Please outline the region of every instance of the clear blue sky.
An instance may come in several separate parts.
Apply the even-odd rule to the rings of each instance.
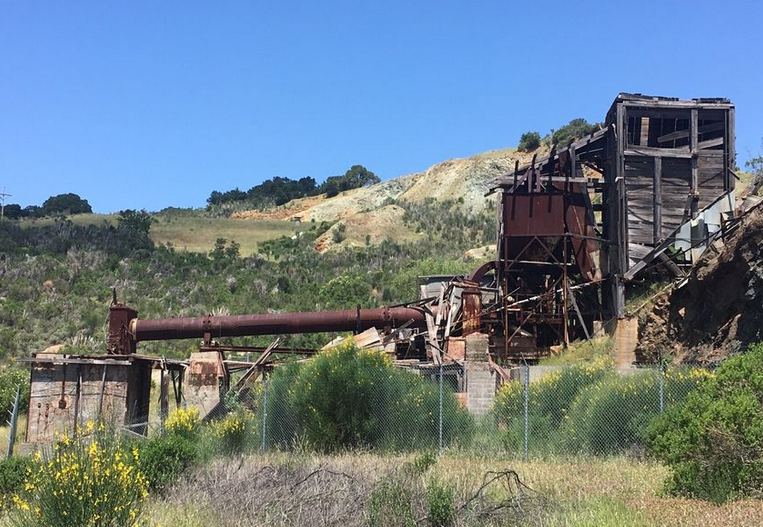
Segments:
[[[532,128],[543,133],[577,116],[599,121],[619,91],[685,97],[726,96],[737,105],[737,147],[740,164],[763,149],[763,39],[760,28],[763,9],[756,1],[628,2],[634,14],[624,14],[616,1],[477,2],[412,0],[375,2],[304,1],[192,2],[64,2],[0,1],[0,185],[14,195],[9,201],[37,205],[53,193],[76,192],[88,199],[97,211],[174,206],[202,206],[212,189],[246,188],[273,176],[326,178],[360,162],[385,179],[418,170],[445,159],[515,145],[521,132]]]

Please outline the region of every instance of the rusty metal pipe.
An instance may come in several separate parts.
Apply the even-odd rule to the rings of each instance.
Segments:
[[[426,327],[424,312],[420,309],[409,307],[385,307],[383,308],[330,311],[249,315],[211,316],[189,318],[143,319],[134,318],[130,321],[129,332],[136,343],[140,341],[201,338],[208,334],[213,338],[225,337],[330,332],[364,330],[374,327],[397,327],[412,320],[411,327],[421,328]]]

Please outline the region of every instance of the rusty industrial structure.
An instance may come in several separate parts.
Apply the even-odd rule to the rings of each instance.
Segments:
[[[137,428],[147,417],[147,392],[151,368],[161,369],[162,401],[166,401],[171,380],[178,405],[182,396],[209,411],[219,403],[221,391],[256,379],[278,353],[309,353],[314,350],[290,350],[278,347],[278,339],[266,349],[226,345],[219,340],[228,337],[325,332],[354,332],[359,343],[389,352],[401,365],[425,372],[430,367],[446,367],[469,409],[484,412],[497,385],[508,377],[511,364],[535,361],[576,339],[588,338],[605,327],[616,334],[634,326],[623,324],[629,285],[656,272],[681,277],[734,217],[734,107],[727,99],[680,99],[619,94],[598,130],[567,145],[554,145],[550,151],[494,181],[490,194],[498,194],[496,256],[466,277],[424,277],[419,298],[401,306],[337,311],[156,319],[140,319],[136,310],[114,301],[110,309],[106,358],[34,357],[32,361],[32,404],[27,434],[30,441],[47,439],[51,432],[40,423],[50,414],[66,408],[64,393],[80,394],[88,382],[95,387],[96,401],[79,402],[73,419],[87,407],[89,414],[102,412],[107,382],[116,383],[120,419]],[[201,339],[201,348],[187,361],[170,362],[138,355],[139,342],[171,339]],[[256,353],[256,361],[233,360],[230,356],[244,352]],[[237,382],[230,379],[233,371],[244,372]],[[132,374],[119,369],[132,364]]]

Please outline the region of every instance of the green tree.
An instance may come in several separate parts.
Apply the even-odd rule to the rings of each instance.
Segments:
[[[120,227],[129,231],[147,236],[149,233],[151,226],[155,221],[155,220],[147,211],[143,210],[138,211],[130,209],[119,211],[117,218],[118,223]]]
[[[320,288],[319,295],[322,304],[328,309],[351,308],[359,305],[366,306],[369,304],[371,289],[367,279],[357,274],[348,274],[339,276],[329,281]]]
[[[78,195],[73,193],[67,193],[49,197],[42,205],[42,210],[45,215],[62,214],[69,214],[92,213],[92,209],[87,200],[83,199]]]

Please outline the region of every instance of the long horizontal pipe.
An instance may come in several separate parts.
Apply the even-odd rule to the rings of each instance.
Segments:
[[[212,338],[223,337],[311,333],[365,330],[374,327],[398,327],[412,320],[411,327],[419,328],[426,327],[425,315],[422,310],[409,307],[385,307],[372,309],[244,315],[157,319],[132,319],[130,323],[130,332],[135,342],[139,341],[202,338],[208,332]]]

